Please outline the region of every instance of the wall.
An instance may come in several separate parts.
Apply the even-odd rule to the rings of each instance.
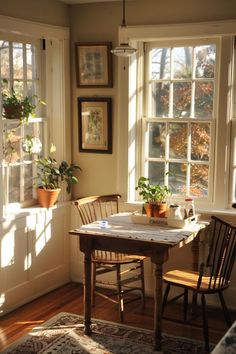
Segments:
[[[68,6],[65,4],[56,0],[43,0],[37,1],[33,0],[0,0],[0,14],[3,15],[28,20],[45,23],[53,25],[62,26],[69,26],[69,19]]]
[[[117,134],[119,124],[123,121],[127,121],[127,117],[119,117],[117,104],[118,86],[118,65],[117,58],[113,57],[114,88],[96,89],[76,89],[74,50],[74,43],[80,41],[111,41],[114,48],[118,43],[118,27],[121,23],[122,13],[122,2],[98,3],[68,6],[56,0],[43,0],[37,1],[33,0],[0,0],[0,15],[9,16],[61,26],[71,26],[71,56],[72,102],[73,113],[72,118],[73,126],[71,136],[71,143],[73,151],[73,161],[77,163],[84,169],[80,177],[80,184],[75,188],[74,196],[83,195],[108,193],[117,191],[117,162],[119,155],[119,146],[127,147],[127,141],[121,136],[119,140]],[[126,16],[128,25],[142,25],[189,22],[213,21],[217,20],[236,19],[236,11],[235,0],[186,0],[139,0],[126,2],[127,9]],[[76,100],[78,96],[95,96],[111,96],[113,100],[113,151],[112,155],[79,153],[78,146],[77,104]],[[71,275],[73,279],[82,281],[83,274],[82,257],[78,250],[78,240],[71,237]],[[174,263],[183,265],[182,261],[183,257],[187,263],[190,259],[189,250],[185,249],[179,253],[173,252]],[[148,291],[152,293],[152,265],[147,261],[146,274],[148,281]],[[230,307],[235,306],[234,295],[236,291],[236,279],[231,286],[232,291],[228,296]],[[167,268],[174,264],[168,263]],[[181,2],[181,13],[179,11]]]
[[[114,48],[118,43],[118,28],[121,23],[122,17],[122,1],[117,2],[105,3],[95,3],[76,5],[70,6],[71,49],[72,90],[73,122],[72,136],[73,146],[73,160],[79,164],[83,170],[80,178],[80,182],[75,191],[74,196],[118,192],[118,158],[126,164],[126,156],[119,156],[120,150],[127,152],[127,142],[125,136],[121,134],[120,140],[118,140],[118,128],[120,124],[127,121],[127,117],[123,116],[118,117],[118,105],[117,101],[118,93],[118,62],[117,57],[113,57],[114,88],[99,88],[95,89],[91,88],[83,89],[76,88],[75,61],[74,42],[82,42],[111,41]],[[126,17],[127,25],[149,25],[188,22],[214,21],[219,20],[236,19],[236,11],[235,0],[227,0],[223,2],[220,0],[183,0],[179,1],[173,0],[137,0],[126,2]],[[78,152],[78,136],[77,97],[80,96],[111,96],[113,100],[113,155],[85,153]]]
[[[80,177],[80,183],[75,187],[74,197],[96,194],[102,194],[118,192],[118,160],[126,163],[127,142],[125,133],[118,134],[119,125],[127,126],[127,117],[118,115],[119,108],[117,103],[119,81],[117,57],[113,56],[113,64],[114,84],[113,88],[81,89],[76,87],[75,62],[74,43],[81,42],[111,41],[114,48],[118,43],[118,29],[122,19],[122,1],[118,2],[85,4],[70,6],[71,45],[72,95],[73,121],[72,137],[73,145],[73,160],[81,166],[83,171]],[[126,15],[127,25],[149,25],[175,23],[184,23],[236,19],[236,11],[235,0],[201,0],[197,1],[193,0],[138,0],[126,2]],[[77,96],[105,96],[112,96],[113,102],[113,155],[82,153],[78,151],[78,135]],[[79,244],[77,238],[71,235],[71,275],[73,280],[82,281],[83,277],[83,257],[79,250]],[[178,250],[172,250],[170,260],[165,266],[165,270],[176,266],[183,267],[191,264],[191,246]],[[153,290],[153,267],[148,259],[145,265],[145,276],[147,293],[152,294]],[[226,292],[226,300],[230,307],[235,307],[236,279],[235,275],[230,290]],[[72,223],[77,223],[77,216],[72,212]],[[214,305],[219,305],[215,298],[210,301]],[[231,214],[231,220],[235,218],[235,214]],[[122,150],[125,154],[120,156]],[[204,244],[201,251],[204,252]]]
[[[70,281],[69,256],[69,242],[68,231],[70,227],[70,203],[61,203],[48,210],[36,207],[27,209],[23,209],[18,212],[14,209],[14,215],[7,215],[6,220],[0,223],[0,316],[4,315],[23,304]],[[40,1],[9,1],[8,2],[0,1],[0,32],[4,38],[4,32],[14,32],[47,39],[50,45],[46,55],[47,78],[50,83],[47,90],[47,108],[50,113],[50,124],[58,125],[57,129],[50,129],[50,137],[57,146],[57,150],[66,161],[70,155],[70,146],[67,131],[70,133],[70,96],[67,82],[69,78],[69,70],[68,59],[69,55],[68,34],[68,8],[64,5],[54,0]],[[57,132],[58,140],[54,139]],[[0,194],[5,191],[0,190]]]

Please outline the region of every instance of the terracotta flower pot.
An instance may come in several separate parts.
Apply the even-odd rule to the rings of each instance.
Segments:
[[[145,211],[147,216],[150,217],[152,217],[152,204],[150,203],[145,203],[144,206]]]
[[[40,206],[45,208],[49,208],[53,206],[57,201],[59,194],[61,190],[60,188],[56,189],[49,189],[37,188],[36,191],[37,191],[38,201]]]
[[[10,105],[4,105],[3,103],[3,115],[5,118],[12,119],[20,119],[22,116],[23,108],[21,104],[17,104],[9,106]]]
[[[152,205],[152,209],[153,217],[159,217],[164,218],[165,216],[165,214],[167,210],[167,203],[157,203]]]

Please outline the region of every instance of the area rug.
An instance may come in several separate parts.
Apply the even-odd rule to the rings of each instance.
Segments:
[[[84,328],[83,321],[83,317],[69,313],[60,313],[39,327],[35,327],[29,334],[23,337],[1,352],[5,354],[52,354],[56,353],[61,354],[155,354],[159,352],[153,350],[153,332],[150,330],[146,330],[128,326],[106,321],[94,319],[92,321],[92,335],[88,336],[83,333]],[[205,353],[202,342],[198,342],[183,338],[171,336],[163,334],[162,349],[161,353],[168,354],[182,354]]]

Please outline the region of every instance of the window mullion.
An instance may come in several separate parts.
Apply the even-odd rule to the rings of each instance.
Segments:
[[[23,89],[24,95],[27,95],[27,66],[26,49],[26,44],[23,44]]]
[[[174,91],[173,82],[173,58],[172,51],[173,53],[173,48],[171,48],[170,53],[170,84],[169,101],[169,117],[173,117],[173,98],[174,94],[173,89]]]
[[[9,81],[10,85],[12,82],[12,85],[10,86],[14,87],[14,83],[13,78],[14,78],[13,74],[14,76],[13,63],[13,43],[11,42],[9,42]],[[11,87],[8,88],[11,89]]]

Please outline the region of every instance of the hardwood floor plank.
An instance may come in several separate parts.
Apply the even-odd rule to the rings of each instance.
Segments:
[[[82,284],[73,283],[69,283],[31,302],[0,318],[0,351],[14,341],[26,334],[36,326],[38,326],[53,316],[60,312],[69,312],[83,315],[83,288]],[[146,298],[146,308],[142,311],[138,301],[127,304],[125,308],[125,324],[142,328],[153,329],[153,298]],[[178,336],[182,336],[198,340],[203,340],[202,332],[202,328],[197,328],[190,324],[180,324],[171,321],[163,320],[163,332]],[[118,310],[117,305],[97,296],[96,299],[96,305],[92,312],[92,317],[115,322],[119,322]],[[220,310],[208,309],[210,341],[216,344],[227,330],[227,327],[222,314]],[[181,304],[169,304],[166,309],[165,315],[178,317],[182,316],[182,308]],[[231,313],[232,320],[236,320],[236,312]],[[195,321],[201,326],[201,317]]]

